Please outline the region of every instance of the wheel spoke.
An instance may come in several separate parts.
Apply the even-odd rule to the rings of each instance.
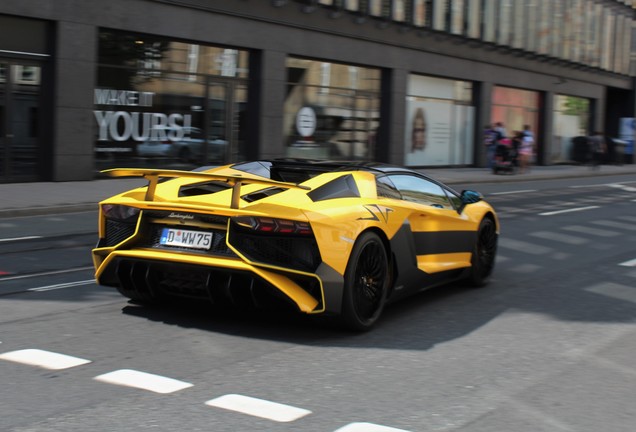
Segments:
[[[382,304],[382,292],[385,281],[386,273],[386,263],[384,257],[377,244],[369,244],[364,247],[361,253],[358,267],[356,271],[354,291],[355,303],[357,312],[361,318],[366,319],[371,318]]]

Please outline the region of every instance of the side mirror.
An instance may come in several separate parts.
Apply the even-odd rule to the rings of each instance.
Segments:
[[[471,190],[463,190],[460,195],[461,202],[461,206],[458,210],[459,213],[461,213],[466,205],[476,203],[482,200],[483,196],[478,192]]]

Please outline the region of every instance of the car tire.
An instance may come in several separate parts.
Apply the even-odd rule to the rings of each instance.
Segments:
[[[382,241],[377,234],[370,232],[365,232],[355,242],[345,273],[344,282],[343,303],[341,319],[343,325],[348,329],[356,331],[366,331],[372,328],[380,316],[385,305],[390,279],[389,262],[386,250]]]
[[[494,219],[487,217],[481,221],[477,234],[474,248],[471,259],[471,267],[469,281],[474,287],[480,287],[486,285],[489,280],[494,268],[497,246],[498,236]]]

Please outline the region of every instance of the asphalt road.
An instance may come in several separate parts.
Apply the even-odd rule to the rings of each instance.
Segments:
[[[350,334],[295,316],[247,316],[197,305],[176,304],[169,308],[146,308],[129,303],[112,290],[94,285],[89,251],[95,241],[95,212],[0,220],[0,430],[15,432],[86,431],[300,431],[333,432],[457,431],[478,432],[633,431],[636,418],[636,255],[636,182],[626,176],[584,179],[484,185],[478,187],[499,212],[502,228],[496,272],[491,284],[477,291],[458,284],[431,290],[389,307],[376,329],[366,334]],[[36,360],[62,369],[48,369],[28,363]]]

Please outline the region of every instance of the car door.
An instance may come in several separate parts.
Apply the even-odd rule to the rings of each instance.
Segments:
[[[471,253],[475,242],[475,223],[466,216],[458,212],[458,199],[453,193],[437,183],[425,177],[407,173],[391,174],[381,181],[386,183],[390,182],[399,193],[407,216],[405,223],[410,231],[410,247],[415,256],[415,261],[418,269],[430,275],[460,269],[470,266]]]

